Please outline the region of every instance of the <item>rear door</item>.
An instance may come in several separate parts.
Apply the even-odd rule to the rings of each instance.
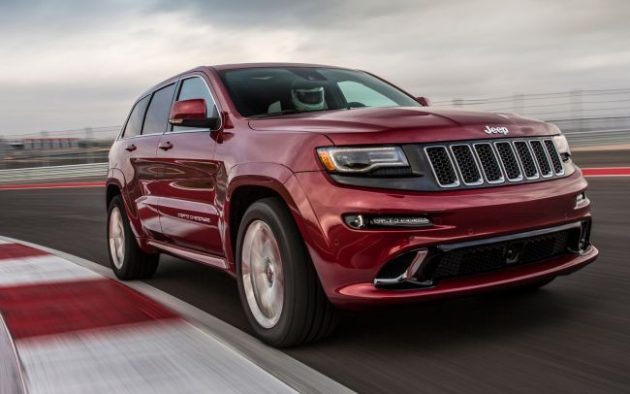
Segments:
[[[122,169],[126,181],[128,198],[133,203],[128,208],[128,213],[134,218],[139,220],[145,234],[137,234],[142,236],[161,231],[157,209],[158,205],[157,193],[158,181],[158,169],[155,157],[157,147],[161,133],[152,133],[143,131],[147,109],[152,99],[152,95],[147,95],[139,100],[134,106],[123,131],[120,142],[123,147]]]
[[[170,242],[178,246],[218,256],[224,256],[218,226],[219,213],[215,202],[216,192],[217,165],[213,160],[216,143],[210,130],[178,126],[170,126],[168,131],[161,138],[157,155],[164,172],[160,181],[160,217],[162,232]],[[182,78],[177,88],[176,101],[202,98],[206,100],[208,117],[217,117],[218,110],[210,90],[204,76],[199,73]]]

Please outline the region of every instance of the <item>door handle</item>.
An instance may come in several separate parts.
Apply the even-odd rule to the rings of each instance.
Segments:
[[[129,144],[125,149],[130,152],[134,151],[138,148],[134,145],[136,144]]]
[[[169,141],[167,141],[159,144],[159,149],[161,149],[165,151],[170,149],[173,148],[173,144]]]

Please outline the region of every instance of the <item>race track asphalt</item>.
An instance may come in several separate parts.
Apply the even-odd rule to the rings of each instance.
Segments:
[[[527,294],[493,294],[362,313],[346,313],[333,337],[320,343],[286,351],[290,355],[359,392],[399,393],[404,392],[520,392],[527,393],[630,392],[630,178],[590,179],[590,197],[593,202],[594,229],[593,241],[602,253],[598,261],[573,275],[559,278],[540,291]],[[41,244],[106,265],[104,189],[98,188],[79,189],[0,191],[0,234]],[[147,282],[220,318],[239,329],[250,331],[239,303],[234,280],[227,275],[203,266],[170,257],[163,257],[156,277]],[[628,165],[627,154],[586,156],[582,154],[576,155],[583,166]]]

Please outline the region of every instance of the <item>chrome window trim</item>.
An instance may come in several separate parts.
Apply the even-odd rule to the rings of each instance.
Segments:
[[[449,150],[453,160],[451,161],[456,164],[455,168],[456,173],[461,179],[464,185],[471,186],[475,186],[483,184],[484,182],[481,168],[476,156],[469,144],[459,143],[449,144]],[[466,147],[469,151],[477,168],[479,175],[479,180],[475,182],[471,183],[466,182],[462,172],[456,156],[452,148],[457,146],[461,146]],[[447,150],[447,154],[449,153]]]
[[[484,178],[488,184],[498,184],[505,183],[505,177],[503,173],[501,165],[499,162],[500,161],[496,152],[490,140],[485,142],[472,143],[474,154],[482,165],[483,162],[479,156],[477,151],[476,146],[485,145],[489,146],[498,164],[499,170],[501,176],[499,179],[492,181],[489,180],[483,165],[480,166],[483,174]]]
[[[553,177],[554,173],[553,167],[546,152],[546,148],[542,145],[544,145],[540,139],[534,138],[536,139],[531,139],[527,141],[528,145],[530,146],[531,150],[534,155],[534,161],[537,167],[542,178],[548,178]],[[546,175],[542,173],[542,169],[539,162],[537,157],[535,154],[533,146],[533,142],[537,142],[541,144],[542,149],[548,164],[550,168],[550,172]]]
[[[535,157],[533,152],[526,139],[516,139],[511,142],[514,146],[517,153],[517,157],[522,166],[523,174],[527,180],[535,180],[541,178],[541,172],[540,172],[536,157]],[[523,142],[530,155],[534,164],[536,171],[536,175],[532,177],[527,176],[524,165],[516,147],[516,143]]]
[[[498,158],[506,179],[510,182],[519,182],[523,181],[524,177],[524,172],[519,159],[515,150],[515,148],[510,141],[506,139],[507,140],[502,140],[494,141],[493,144]],[[503,143],[507,144],[511,151],[513,155],[520,173],[519,177],[511,179],[510,178],[507,171],[502,158],[498,149],[497,144],[501,144]]]
[[[144,121],[146,117],[146,113],[151,100],[150,96],[151,97],[154,91],[154,89],[148,93],[144,94],[140,97],[133,103],[132,107],[127,116],[126,120],[121,128],[115,141],[132,139],[143,135],[142,133],[142,129],[144,126]],[[140,130],[140,134],[130,137],[125,137],[124,134],[129,121],[135,107],[143,100],[149,96],[149,102],[147,103],[147,107],[144,111],[142,124]],[[160,87],[155,89],[157,90],[166,85],[160,85]],[[149,133],[145,135],[150,135]]]
[[[154,133],[142,134],[131,137],[121,138],[120,141],[124,141],[142,138],[144,137],[159,136],[163,135],[163,133],[161,133],[157,132],[159,133]]]
[[[445,145],[432,145],[426,146],[423,149],[431,168],[432,172],[437,183],[440,187],[447,188],[451,188],[460,186],[460,183],[458,174],[452,159],[450,155],[448,150]],[[428,149],[432,148],[440,148],[444,149],[453,169],[455,177],[455,182],[450,184],[443,184],[440,182],[432,162],[428,153]]]
[[[201,80],[204,84],[212,100],[212,102],[216,108],[218,113],[220,122],[216,129],[204,128],[197,128],[189,130],[172,130],[172,127],[179,125],[174,125],[169,122],[171,130],[167,130],[162,134],[178,134],[182,133],[205,132],[210,132],[220,130],[223,128],[222,108],[220,107],[212,90],[207,82],[203,76],[199,74],[190,74],[182,77],[177,81],[176,93],[173,100],[173,104],[178,101],[179,95],[181,91],[181,87],[184,81],[191,79],[197,78]]]

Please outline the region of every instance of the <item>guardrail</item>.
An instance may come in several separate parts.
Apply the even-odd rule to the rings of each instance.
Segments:
[[[0,170],[0,183],[8,183],[26,181],[62,179],[66,179],[88,177],[100,177],[105,178],[107,173],[108,165],[107,161],[99,163],[43,167],[23,168],[18,169]]]
[[[99,163],[38,167],[0,170],[0,184],[5,183],[28,181],[62,179],[68,179],[86,177],[105,177],[107,173],[108,162],[101,162]],[[586,131],[570,132],[565,133],[571,145],[580,147],[602,145],[613,145],[630,144],[630,129],[620,129],[616,130]]]
[[[587,146],[610,145],[630,144],[630,129],[616,129],[614,130],[581,131],[569,132],[564,133],[569,141],[570,145],[583,147]]]

